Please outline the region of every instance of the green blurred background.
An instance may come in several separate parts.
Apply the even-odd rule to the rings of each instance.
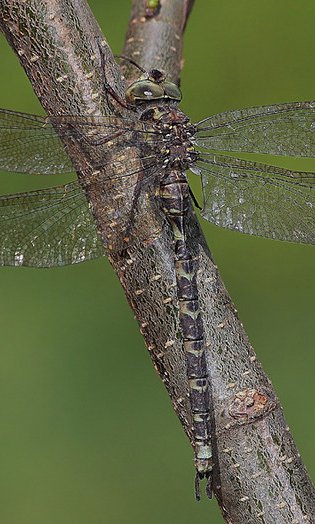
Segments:
[[[215,501],[194,502],[192,453],[163,386],[154,371],[135,322],[116,277],[106,259],[61,269],[41,270],[22,268],[0,268],[0,378],[1,418],[0,441],[0,519],[3,524],[112,524],[223,522]],[[264,0],[217,1],[198,0],[192,13],[185,38],[185,66],[182,77],[183,108],[194,120],[232,108],[315,98],[314,37],[315,13],[313,0]],[[313,400],[314,355],[313,348],[314,308],[314,248],[260,239],[222,230],[203,222],[203,227],[216,261],[258,355],[271,379],[284,407],[288,422],[310,473],[315,466],[312,437],[314,433]],[[2,37],[0,43],[1,78],[0,106],[27,112],[42,111],[16,58]],[[130,1],[94,0],[89,3],[115,52],[120,53],[129,16]],[[65,178],[28,179],[20,175],[5,175],[1,179],[1,193],[21,191],[61,183]],[[315,168],[314,162],[281,159],[279,165],[300,169]]]

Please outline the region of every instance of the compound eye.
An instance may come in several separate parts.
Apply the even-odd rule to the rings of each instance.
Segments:
[[[182,97],[181,91],[180,90],[177,86],[177,85],[171,82],[167,82],[167,81],[162,84],[165,94],[166,97],[177,101],[181,101]]]
[[[138,102],[160,99],[164,97],[164,92],[163,88],[159,85],[151,81],[147,80],[138,80],[129,86],[129,87],[126,91],[126,98],[127,102],[134,104]]]

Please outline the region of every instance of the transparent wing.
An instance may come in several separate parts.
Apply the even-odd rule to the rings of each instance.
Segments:
[[[44,117],[8,111],[0,109],[0,170],[5,171],[35,174],[45,174],[68,173],[74,170],[72,163],[59,137],[55,131],[51,123]]]
[[[0,197],[0,266],[21,266],[44,267],[61,266],[85,261],[103,255],[103,247],[95,226],[94,220],[83,192],[76,181],[66,185],[32,192]]]
[[[150,140],[150,130],[146,129],[145,124],[128,119],[102,116],[81,116],[69,115],[44,117],[0,109],[0,170],[4,171],[34,174],[58,174],[74,171],[73,165],[60,138],[59,133],[63,136],[69,136],[78,141],[82,141],[87,149],[101,143],[108,143],[112,147],[117,137],[123,136],[126,144],[131,146],[137,143],[139,133],[145,133],[148,144]]]
[[[209,154],[197,163],[202,179],[202,183],[204,198],[204,207],[201,213],[203,217],[219,226],[250,234],[288,241],[315,244],[315,173],[296,172],[272,166],[219,155]]]
[[[215,115],[205,119],[197,124],[197,133],[195,139],[196,145],[213,150],[243,152],[264,153],[274,155],[284,155],[300,157],[315,157],[315,101],[310,102],[299,102],[268,106],[262,106],[227,112]]]

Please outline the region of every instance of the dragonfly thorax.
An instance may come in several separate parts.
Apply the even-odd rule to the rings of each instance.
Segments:
[[[192,140],[195,133],[195,126],[191,123],[186,115],[175,106],[168,105],[162,108],[158,107],[151,109],[151,115],[154,131],[159,132],[162,138],[162,146],[159,152],[162,156],[165,167],[175,167],[184,170],[188,169],[190,165],[197,160],[198,154],[193,145]]]
[[[198,156],[197,152],[194,147],[188,139],[184,140],[176,136],[169,139],[165,139],[165,145],[161,151],[164,161],[164,167],[174,167],[183,170],[187,169],[197,160]]]

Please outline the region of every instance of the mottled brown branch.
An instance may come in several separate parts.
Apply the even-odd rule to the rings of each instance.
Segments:
[[[214,489],[225,520],[235,524],[302,524],[314,522],[314,491],[284,419],[281,407],[268,379],[257,361],[246,335],[207,248],[198,224],[192,210],[190,228],[194,253],[200,258],[199,275],[199,290],[206,332],[208,373],[211,378],[215,425],[215,462]],[[106,66],[105,75],[107,80],[119,93],[123,93],[124,85],[110,51],[85,1],[81,0],[0,0],[0,25],[10,44],[16,51],[37,95],[48,114],[105,114],[112,108],[104,94],[99,44],[102,39]],[[128,258],[110,255],[110,260],[122,283],[128,300],[135,313],[155,365],[170,394],[175,409],[189,438],[192,439],[190,413],[184,355],[181,342],[177,337],[178,329],[172,238],[166,227],[161,236],[146,245],[140,244],[128,249]],[[155,67],[164,69],[174,81],[179,78],[182,62],[182,41],[183,33],[193,1],[184,0],[164,0],[156,13],[147,13],[144,0],[136,0],[133,5],[124,52],[147,69]],[[73,149],[69,151],[78,166],[78,176],[95,211],[95,216],[104,240],[111,235],[110,199],[121,199],[121,208],[127,211],[121,216],[122,230],[127,218],[133,196],[116,183],[106,202],[100,200],[102,185],[98,181],[97,192],[87,189],[87,181],[93,177],[95,166],[82,150]],[[156,211],[149,202],[144,208],[141,220]],[[126,66],[125,76],[131,79],[135,72]],[[156,228],[163,226],[161,217],[156,213]],[[141,230],[141,222],[135,226]]]
[[[147,16],[145,6],[145,2],[132,2],[131,16],[125,41],[123,54],[128,56],[137,62],[147,70],[150,70],[153,66],[166,72],[169,78],[175,82],[179,82],[180,72],[183,66],[182,48],[183,44],[183,34],[191,10],[193,6],[194,0],[175,0],[171,1],[162,1],[158,10],[156,16]],[[137,72],[129,68],[128,71],[131,80]]]

